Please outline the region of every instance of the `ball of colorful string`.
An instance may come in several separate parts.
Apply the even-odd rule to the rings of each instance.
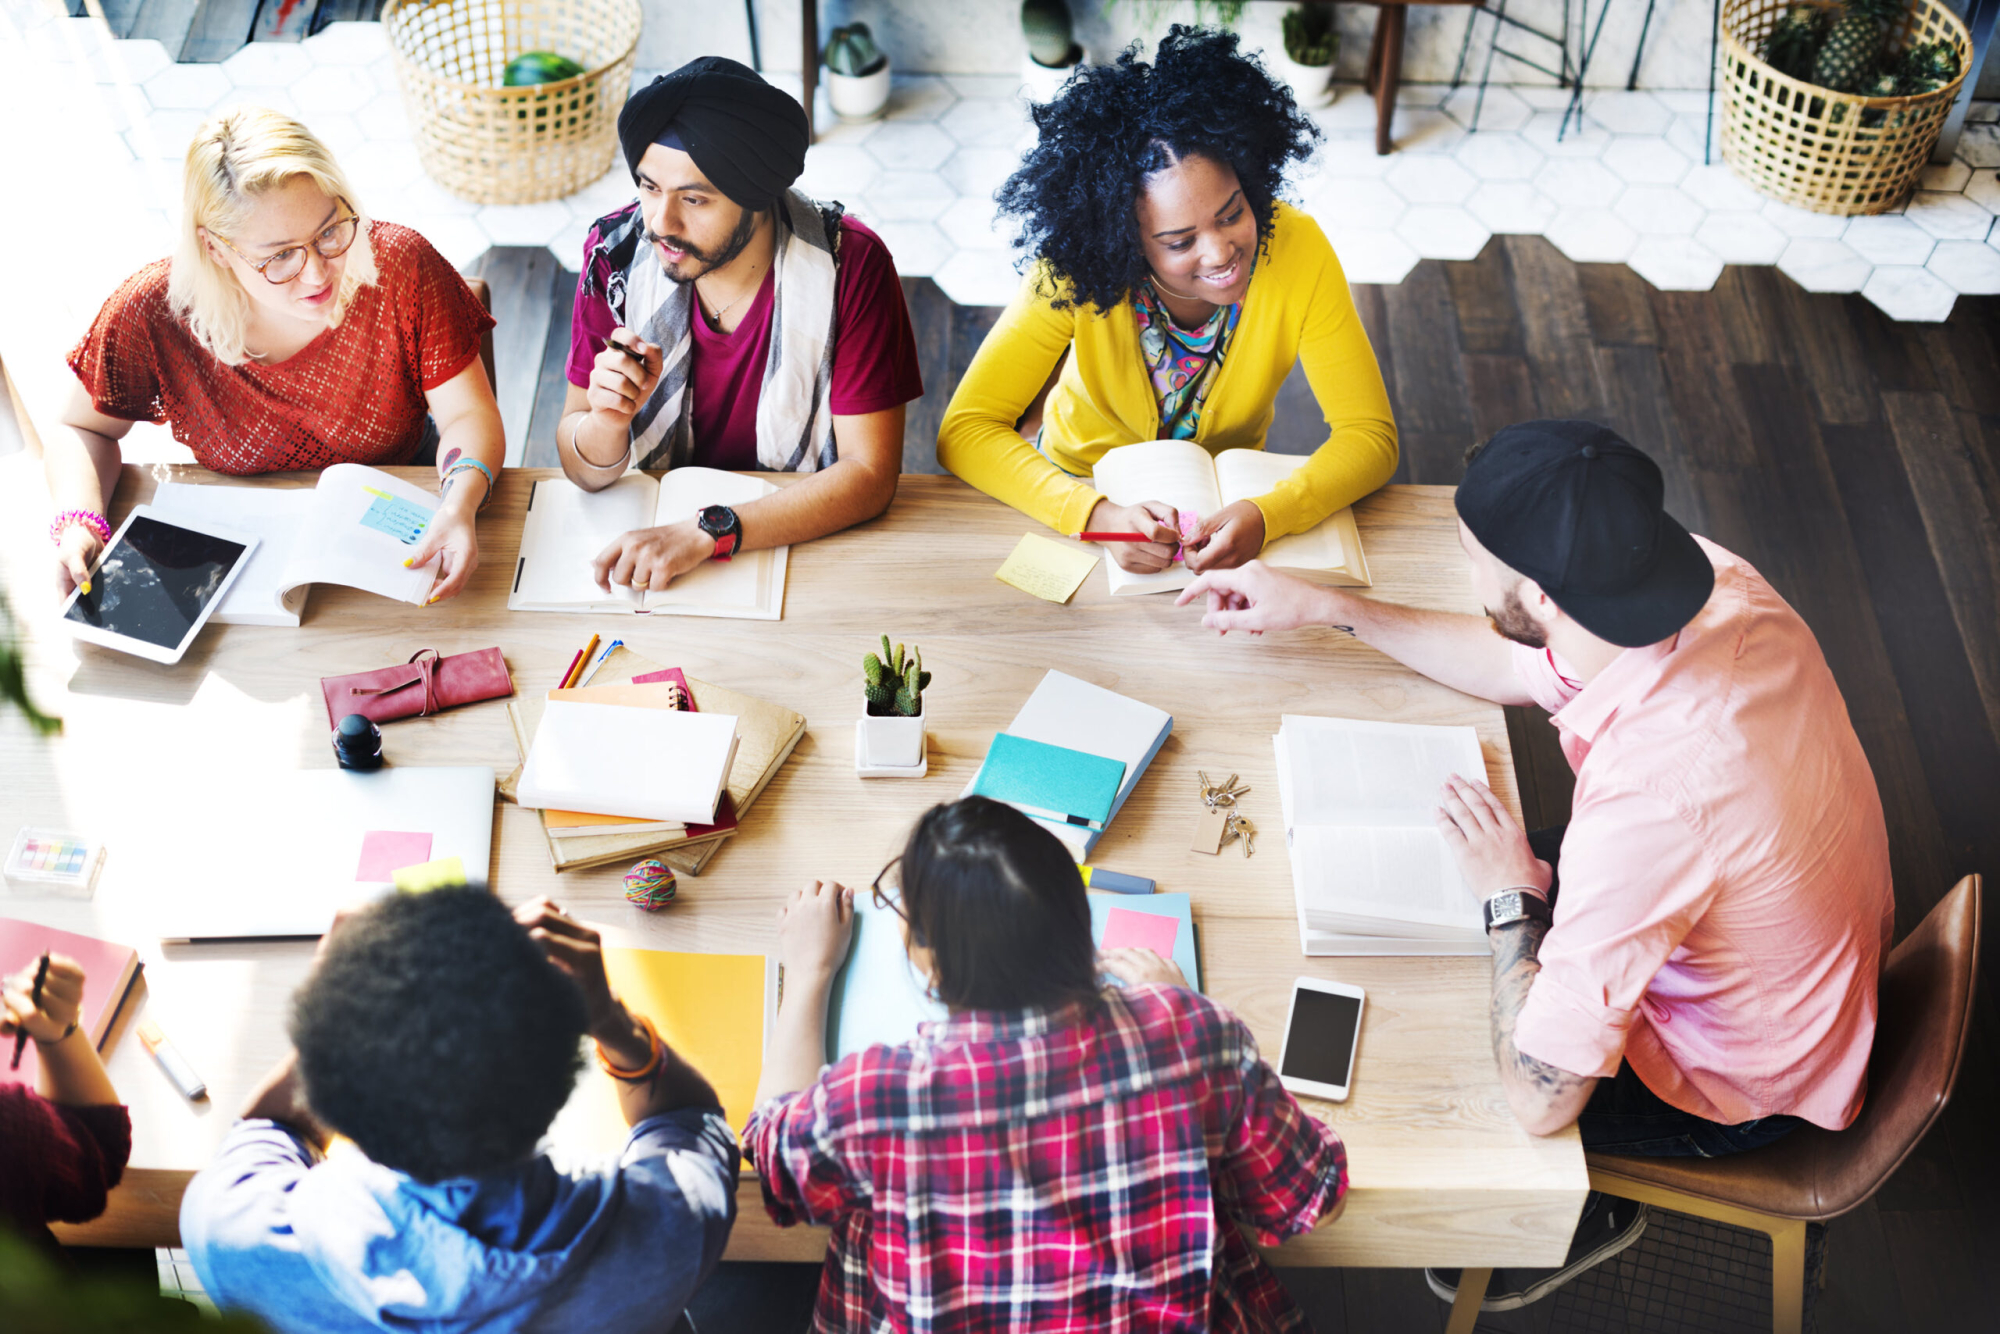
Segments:
[[[639,862],[624,876],[625,898],[631,903],[648,912],[663,910],[675,900],[677,892],[675,872],[659,860],[649,858]]]

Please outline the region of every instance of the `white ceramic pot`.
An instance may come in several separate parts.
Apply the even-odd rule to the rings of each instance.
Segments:
[[[880,117],[885,109],[890,90],[890,63],[885,60],[878,69],[866,75],[850,76],[826,70],[826,83],[830,107],[843,122],[863,122]]]
[[[1272,72],[1288,83],[1299,106],[1308,109],[1327,106],[1333,101],[1335,93],[1331,83],[1332,67],[1328,65],[1305,65],[1292,60],[1281,44],[1274,50],[1265,52]]]
[[[925,758],[927,700],[916,717],[871,715],[864,697],[862,715],[863,737],[866,750],[866,762],[873,767],[909,768],[921,764]]]
[[[1059,92],[1070,76],[1085,59],[1081,46],[1072,45],[1072,54],[1075,58],[1071,63],[1057,67],[1044,66],[1025,53],[1022,59],[1022,94],[1030,103],[1039,104],[1052,100]]]

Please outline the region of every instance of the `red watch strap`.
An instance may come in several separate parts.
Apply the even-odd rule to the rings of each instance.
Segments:
[[[732,559],[735,550],[739,540],[739,535],[732,533],[716,539],[713,554],[714,559],[726,561]]]

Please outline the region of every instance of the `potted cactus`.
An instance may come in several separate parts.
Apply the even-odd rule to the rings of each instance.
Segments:
[[[1071,73],[1083,61],[1084,53],[1074,39],[1072,17],[1066,0],[1022,0],[1021,23],[1027,51],[1023,66],[1023,92],[1031,102],[1043,102],[1055,97]]]
[[[1292,6],[1282,17],[1282,45],[1280,51],[1270,53],[1271,72],[1288,83],[1301,108],[1325,106],[1333,99],[1333,67],[1339,51],[1340,37],[1331,3],[1304,3]]]
[[[863,661],[865,714],[861,724],[868,763],[880,767],[914,767],[924,762],[926,722],[923,694],[932,674],[922,669],[920,651],[912,648],[906,656],[904,644],[893,645],[886,634],[881,638],[881,654],[867,653]]]
[[[882,115],[890,93],[890,67],[888,58],[877,45],[866,22],[857,22],[834,28],[823,55],[823,62],[828,72],[828,97],[832,109],[841,120],[852,122],[872,120]]]

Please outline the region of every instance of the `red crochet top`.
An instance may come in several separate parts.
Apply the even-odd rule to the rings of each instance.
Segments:
[[[130,1123],[127,1108],[121,1105],[71,1107],[49,1102],[22,1085],[0,1085],[0,1230],[9,1230],[52,1250],[57,1243],[45,1224],[50,1221],[81,1222],[97,1217],[106,1207],[108,1191],[119,1183],[130,1152]]]
[[[412,229],[377,221],[369,225],[379,279],[358,291],[342,321],[282,364],[226,366],[203,348],[166,299],[171,260],[159,260],[138,271],[114,292],[67,360],[100,413],[128,421],[170,422],[172,433],[209,470],[233,474],[321,468],[343,461],[379,465],[408,463],[421,442],[427,410],[424,394],[461,372],[479,353],[481,337],[495,323],[450,264]]]

